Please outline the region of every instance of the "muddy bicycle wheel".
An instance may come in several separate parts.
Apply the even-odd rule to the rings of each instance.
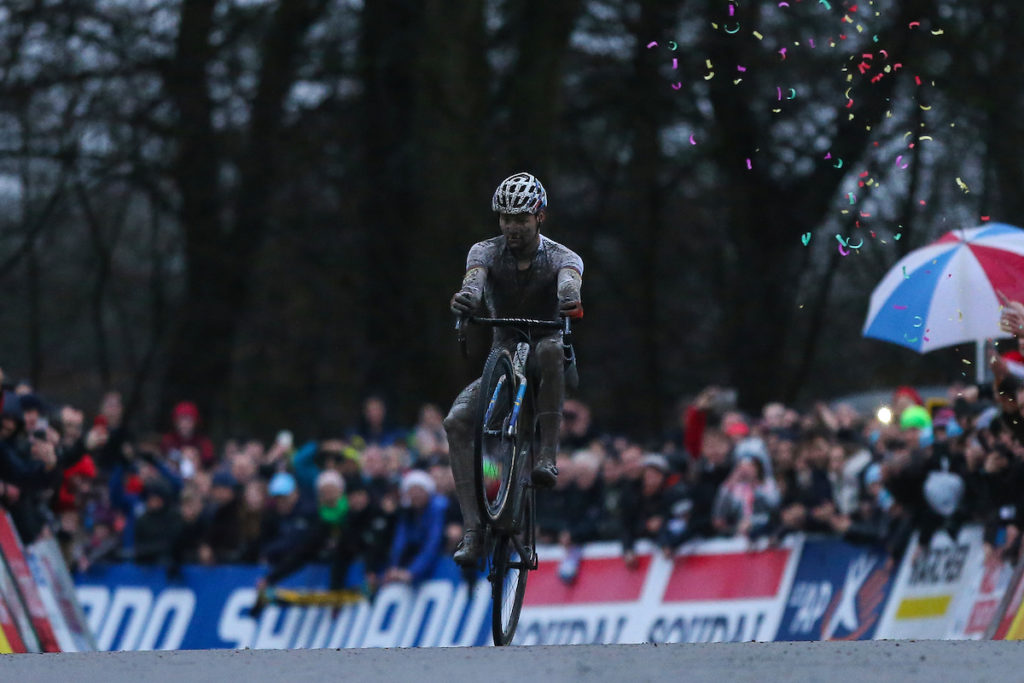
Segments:
[[[510,430],[517,388],[510,352],[502,348],[495,348],[490,353],[481,376],[477,408],[474,446],[475,477],[478,501],[483,518],[493,523],[501,519],[511,498],[511,485],[518,453],[518,430]]]

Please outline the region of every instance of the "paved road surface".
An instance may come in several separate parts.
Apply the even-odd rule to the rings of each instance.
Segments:
[[[537,682],[664,681],[731,683],[750,681],[825,681],[832,683],[879,681],[943,683],[947,681],[1024,681],[1024,645],[1010,642],[871,641],[855,643],[756,643],[588,646],[552,646],[492,648],[136,652],[0,656],[0,680],[24,683],[39,681],[66,683],[148,683],[206,681],[230,683],[290,683],[294,681],[427,681]]]

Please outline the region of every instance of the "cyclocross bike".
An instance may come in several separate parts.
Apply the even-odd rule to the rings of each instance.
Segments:
[[[530,361],[534,344],[533,331],[562,329],[567,365],[572,356],[570,319],[556,321],[513,318],[484,318],[469,316],[458,320],[456,327],[465,356],[464,321],[485,326],[511,328],[521,337],[512,350],[502,347],[492,348],[481,376],[475,414],[474,460],[477,498],[485,531],[485,567],[492,586],[492,632],[494,645],[510,645],[514,636],[524,598],[528,572],[537,568],[535,516],[535,491],[531,479],[538,426],[535,419],[537,379],[531,375]]]

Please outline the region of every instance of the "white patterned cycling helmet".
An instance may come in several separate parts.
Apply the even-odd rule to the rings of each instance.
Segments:
[[[531,174],[526,172],[520,172],[508,177],[500,183],[492,198],[492,211],[507,214],[520,214],[525,213],[536,214],[547,206],[547,197],[545,189],[539,180]]]

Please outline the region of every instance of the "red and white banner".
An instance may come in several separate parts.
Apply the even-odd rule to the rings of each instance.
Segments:
[[[999,606],[1010,584],[1014,572],[1011,564],[996,559],[970,567],[965,589],[954,601],[952,625],[946,637],[950,639],[982,639],[990,625],[996,619]]]
[[[75,593],[74,585],[56,541],[52,538],[39,539],[28,547],[26,557],[62,652],[96,651],[96,644]]]
[[[5,633],[14,651],[38,653],[41,649],[28,612],[23,602],[16,582],[3,557],[4,553],[0,552],[0,597],[3,601],[10,619],[4,626]],[[15,629],[8,629],[12,621]]]
[[[749,550],[745,541],[733,539],[700,543],[671,559],[650,547],[638,553],[638,565],[629,569],[623,562],[620,545],[612,543],[596,544],[586,547],[575,582],[566,585],[556,572],[563,555],[560,548],[542,548],[538,571],[531,573],[515,642],[521,644],[631,643],[654,642],[704,642],[770,640],[774,637],[796,568],[801,538],[782,548]]]
[[[46,652],[61,652],[45,606],[40,595],[34,578],[25,558],[24,548],[8,513],[4,512],[0,517],[0,549],[15,580],[22,599],[42,649]]]

